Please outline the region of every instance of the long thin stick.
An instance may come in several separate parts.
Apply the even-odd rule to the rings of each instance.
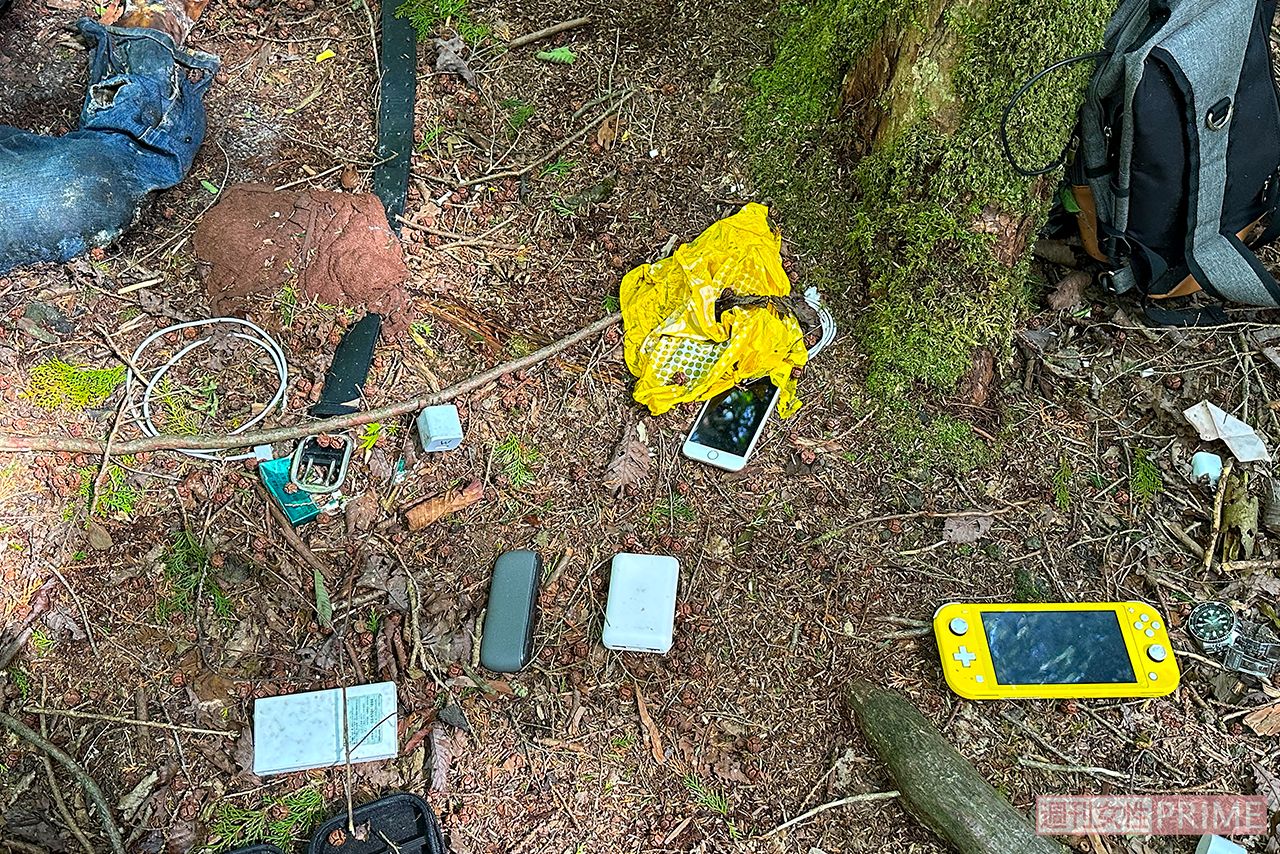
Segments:
[[[58,568],[50,562],[49,568],[66,590],[76,605],[80,613],[86,638],[94,655],[98,656],[98,650],[93,635],[88,614],[86,609],[76,593]]]
[[[81,766],[74,759],[13,717],[0,711],[0,725],[44,752],[67,768],[85,790],[97,809],[100,822],[110,841],[112,850],[116,854],[126,854],[120,831],[116,825],[109,806],[100,788]]]
[[[330,573],[330,568],[314,554],[296,532],[293,525],[282,510],[277,506],[276,502],[262,482],[258,481],[255,485],[257,491],[270,513],[277,523],[282,535],[309,567],[326,577]]]
[[[554,148],[519,169],[495,173],[468,180],[458,186],[465,187],[483,183],[489,183],[506,178],[518,178],[527,174],[538,166],[556,156],[580,140],[588,133],[607,118],[615,113],[635,96],[636,92],[632,91],[627,93],[615,104],[579,131]]]
[[[1221,529],[1223,505],[1226,490],[1232,472],[1233,462],[1228,459],[1220,476],[1218,488],[1216,492],[1212,519],[1211,524],[1210,539],[1204,550],[1203,557],[1203,570],[1208,571],[1211,567],[1216,552]]]
[[[809,819],[825,811],[850,804],[887,800],[899,797],[901,793],[897,790],[883,791],[850,796],[820,805],[798,816],[787,821],[764,834],[763,837],[768,837]]]
[[[56,809],[73,835],[87,854],[96,854],[95,848],[85,834],[66,805],[59,786],[52,761],[47,754],[41,756],[42,761],[50,787]]]
[[[617,324],[621,319],[621,313],[615,313],[523,357],[510,361],[435,393],[366,411],[287,427],[280,427],[233,435],[206,435],[188,436],[165,434],[126,441],[113,445],[112,455],[129,455],[156,451],[181,449],[224,450],[299,439],[314,434],[339,431],[374,422],[387,420],[459,397],[497,380],[504,375],[531,367]],[[0,452],[47,451],[94,454],[103,454],[104,444],[99,440],[38,436],[0,435]]]
[[[45,708],[28,708],[24,710],[34,714],[92,720],[193,734],[204,735],[228,736],[232,734],[225,731],[182,726],[174,724],[79,711]]]
[[[557,24],[512,40],[507,46],[509,50],[515,50],[533,43],[588,24],[592,17],[588,15]]]

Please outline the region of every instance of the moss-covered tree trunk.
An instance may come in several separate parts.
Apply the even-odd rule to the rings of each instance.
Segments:
[[[973,369],[975,351],[990,346],[998,353],[1029,304],[1028,247],[1047,212],[1058,178],[1024,179],[1003,159],[998,136],[999,117],[1011,93],[1027,78],[1054,60],[1097,49],[1114,0],[812,0],[783,4],[784,29],[773,64],[758,74],[748,120],[748,142],[757,154],[757,177],[783,227],[804,247],[827,258],[828,290],[842,289],[867,305],[860,315],[860,336],[870,361],[869,390],[891,409],[917,410],[921,400],[946,398]],[[1011,136],[1023,162],[1051,161],[1069,138],[1089,67],[1083,66],[1037,85],[1011,124]],[[942,432],[954,426],[943,417],[934,422]]]

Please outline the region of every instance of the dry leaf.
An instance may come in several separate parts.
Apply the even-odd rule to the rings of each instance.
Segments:
[[[1084,292],[1091,282],[1091,277],[1087,273],[1080,271],[1075,271],[1063,277],[1049,295],[1047,301],[1050,308],[1057,310],[1062,310],[1071,308],[1082,302]]]
[[[88,544],[92,550],[105,550],[110,549],[113,545],[113,541],[111,536],[107,529],[103,525],[90,518],[86,528]]]
[[[630,427],[624,434],[624,438],[608,466],[603,482],[610,490],[615,497],[621,495],[628,487],[637,486],[648,477],[651,467],[651,460],[649,447],[640,437],[632,437]]]
[[[483,484],[477,480],[470,483],[461,489],[451,490],[442,494],[422,501],[408,508],[405,512],[406,520],[411,531],[418,531],[447,515],[477,503],[483,498]]]
[[[110,26],[114,24],[122,17],[124,10],[124,3],[120,0],[112,0],[103,6],[99,22],[105,26]]]
[[[475,74],[461,55],[466,48],[465,43],[461,37],[457,36],[448,40],[434,39],[438,51],[435,68],[437,72],[448,73],[455,73],[462,77],[468,85],[475,86],[476,82]]]
[[[255,749],[252,727],[246,727],[242,729],[234,747],[232,757],[239,771],[239,776],[249,781],[255,781],[259,779],[253,772]]]
[[[642,695],[637,686],[635,692],[638,714],[649,735],[651,749],[655,760],[661,765],[665,764],[665,754],[660,732],[648,711],[647,707]]]
[[[605,118],[597,130],[596,141],[606,151],[611,150],[616,144],[619,132],[620,122],[620,118],[616,113]]]
[[[1033,253],[1036,258],[1065,267],[1074,267],[1078,265],[1075,253],[1071,246],[1060,240],[1044,239],[1037,239],[1033,246]]]
[[[377,520],[381,512],[377,497],[372,491],[367,491],[359,497],[349,501],[345,507],[345,515],[346,529],[348,537],[354,537],[358,534],[367,532]]]
[[[1244,718],[1244,723],[1251,727],[1259,735],[1266,736],[1280,734],[1280,703],[1275,703],[1270,705],[1257,708]]]
[[[983,538],[990,530],[994,522],[994,518],[990,516],[969,516],[965,517],[950,517],[944,523],[942,534],[944,541],[954,544],[972,544]]]
[[[166,848],[167,854],[186,854],[196,848],[197,842],[201,840],[203,836],[194,820],[178,819],[170,828],[166,841]]]
[[[453,755],[453,744],[444,724],[438,722],[431,727],[430,740],[431,770],[429,791],[444,794],[448,788],[448,775],[451,767]]]

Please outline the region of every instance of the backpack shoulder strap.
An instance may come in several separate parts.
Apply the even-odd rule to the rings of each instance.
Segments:
[[[1201,8],[1193,26],[1181,26],[1162,35],[1158,50],[1182,89],[1188,108],[1186,122],[1192,159],[1189,174],[1187,263],[1200,285],[1224,299],[1253,306],[1280,307],[1280,286],[1235,233],[1223,231],[1222,219],[1227,181],[1227,154],[1246,48],[1257,16],[1257,0],[1213,0]],[[1205,45],[1206,35],[1210,33],[1214,43]]]

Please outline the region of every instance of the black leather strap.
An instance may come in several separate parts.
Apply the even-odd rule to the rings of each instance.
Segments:
[[[381,78],[378,141],[376,152],[379,163],[373,174],[374,193],[383,201],[391,227],[399,235],[401,228],[398,217],[404,215],[412,156],[414,119],[416,95],[416,32],[410,20],[395,15],[400,0],[382,0],[381,21]]]

